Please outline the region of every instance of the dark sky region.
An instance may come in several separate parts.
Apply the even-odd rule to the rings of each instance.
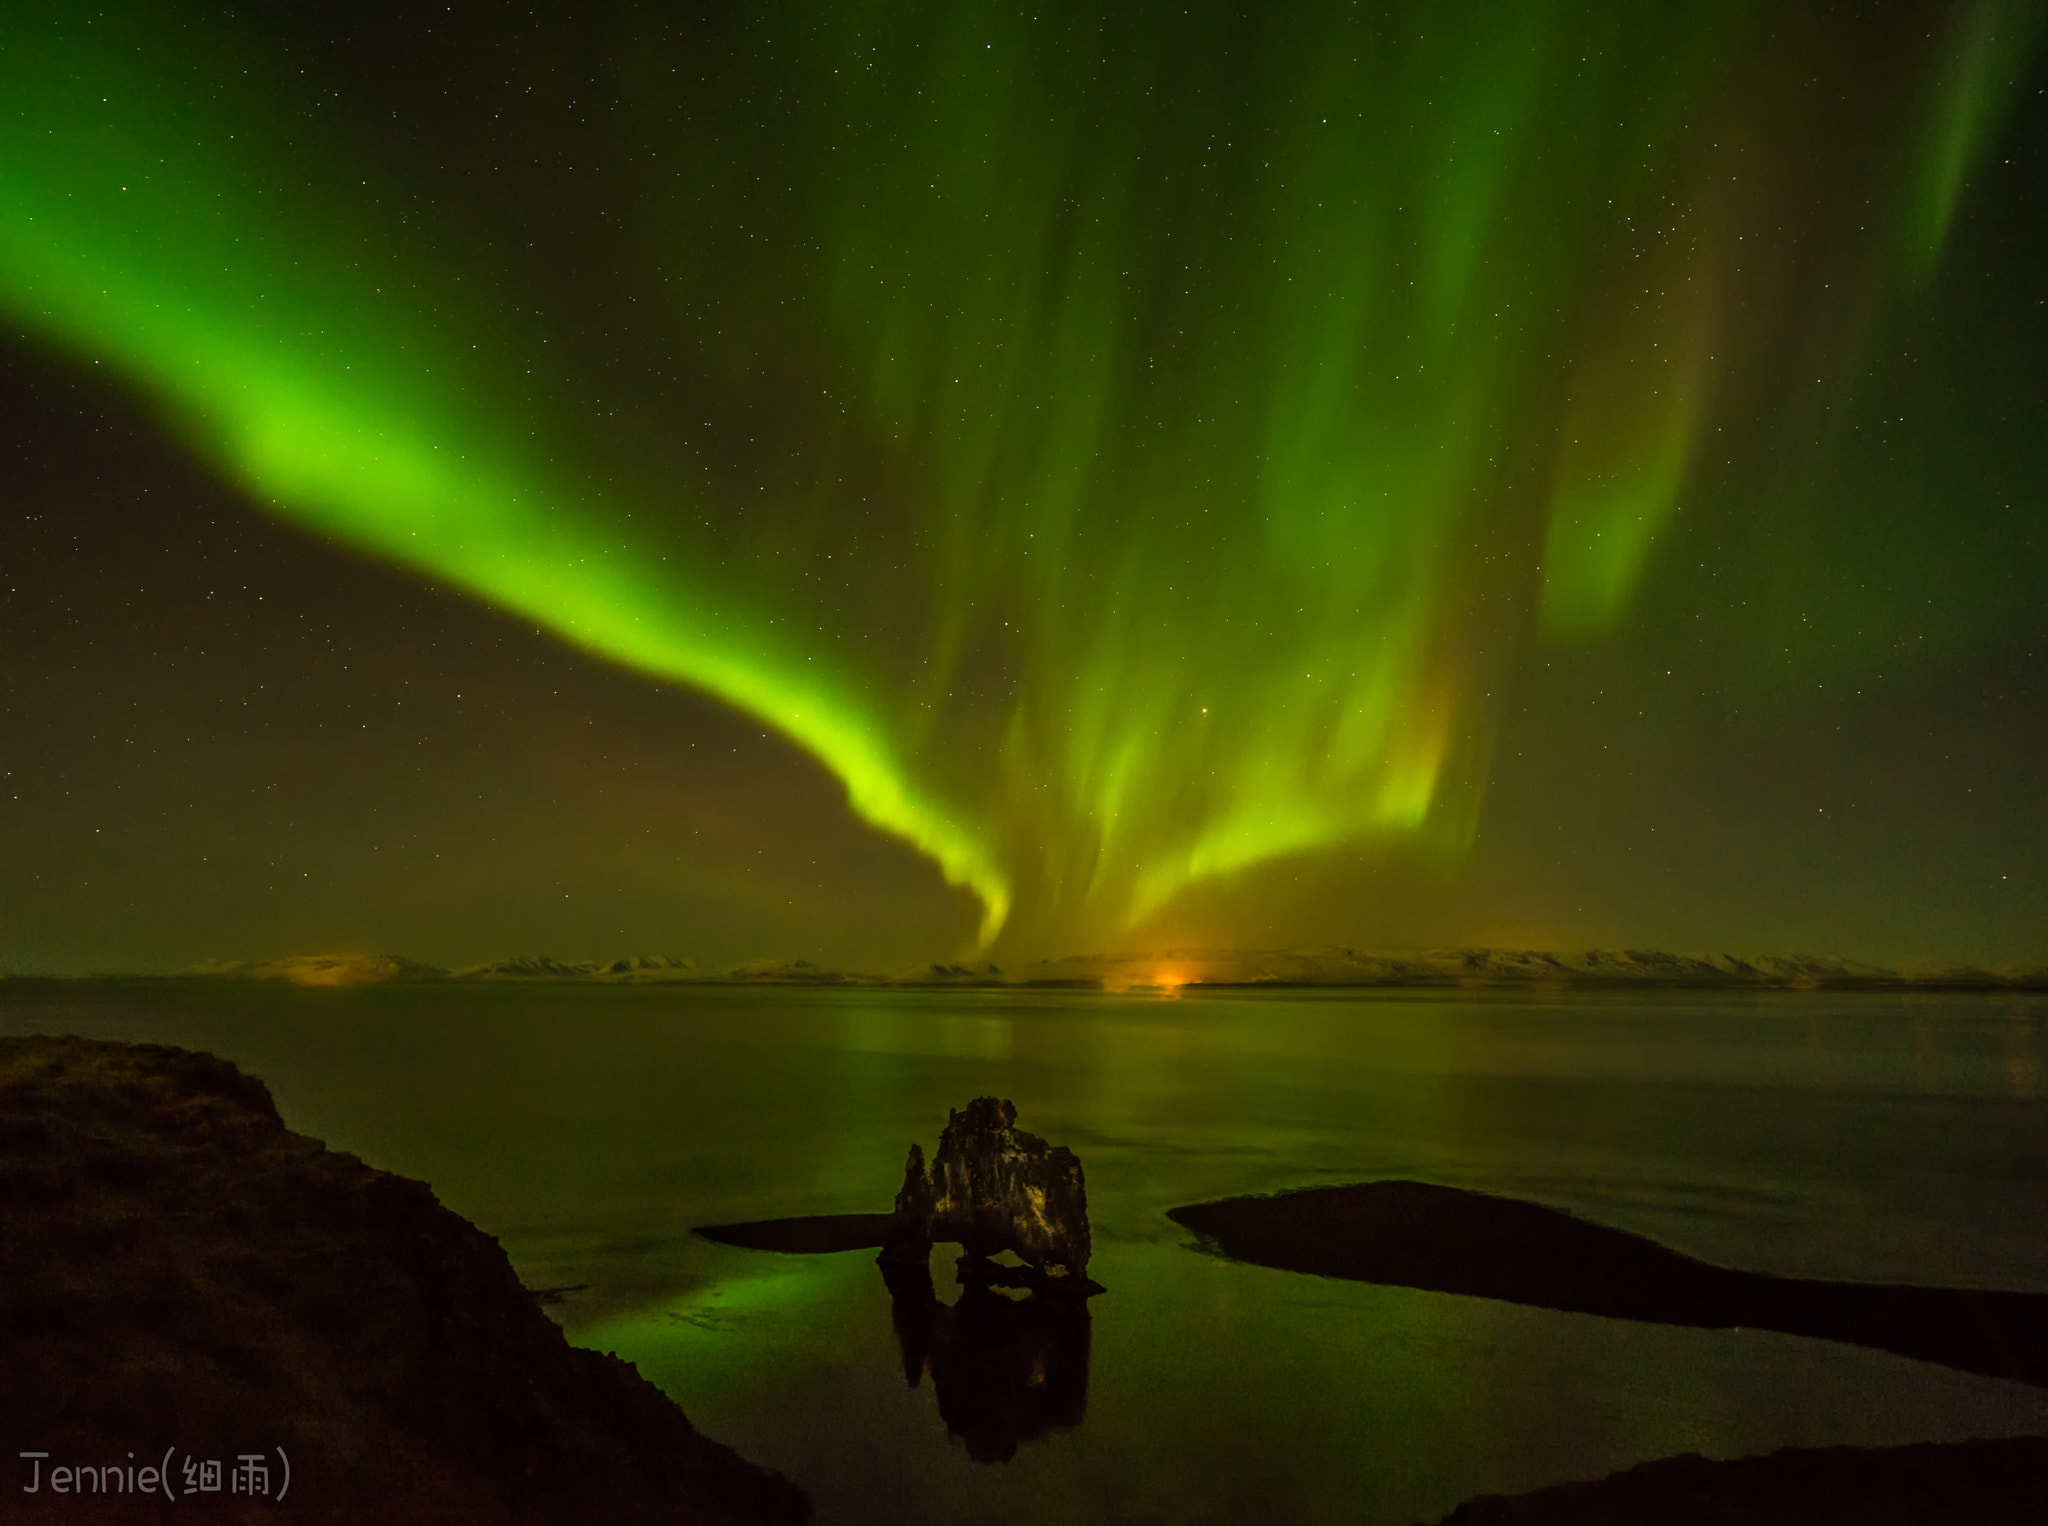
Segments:
[[[1176,944],[1807,950],[1889,963],[2048,963],[2048,101],[2039,4],[932,5],[87,7],[30,3],[0,24],[0,971],[173,970],[206,959],[358,948],[456,964],[521,952],[804,958],[874,967],[984,950],[997,959]]]

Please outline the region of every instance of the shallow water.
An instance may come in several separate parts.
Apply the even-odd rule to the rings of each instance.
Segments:
[[[1543,1201],[1725,1264],[1791,1275],[2048,1291],[2048,1004],[2037,998],[1784,994],[1196,993],[1175,998],[1057,993],[462,987],[337,990],[141,985],[0,989],[0,1030],[148,1039],[213,1049],[267,1080],[291,1126],[434,1186],[442,1201],[500,1237],[529,1286],[591,1285],[555,1308],[575,1341],[631,1357],[706,1432],[792,1474],[814,1494],[820,1522],[1416,1522],[1476,1493],[1529,1489],[1683,1451],[1730,1457],[1786,1446],[2048,1433],[2048,1392],[1804,1337],[1641,1325],[1238,1266],[1200,1252],[1163,1210],[1203,1198],[1327,1182],[1405,1176]],[[1076,1149],[1087,1171],[1099,1282],[1086,1328],[1013,1332],[991,1350],[957,1337],[948,1411],[1003,1401],[969,1431],[1009,1461],[977,1462],[941,1416],[930,1372],[909,1387],[887,1291],[868,1253],[798,1258],[715,1245],[688,1233],[693,1224],[887,1208],[913,1138],[931,1149],[949,1108],[985,1092],[1014,1099],[1021,1126]],[[1013,1392],[966,1381],[1007,1355]],[[933,1258],[940,1299],[957,1297],[945,1246]]]

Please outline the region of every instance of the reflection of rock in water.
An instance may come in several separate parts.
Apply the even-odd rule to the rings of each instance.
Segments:
[[[1020,1443],[1079,1425],[1085,1412],[1091,1323],[1084,1300],[1032,1297],[1016,1301],[979,1283],[966,1284],[957,1302],[948,1307],[937,1298],[928,1266],[885,1263],[881,1267],[892,1296],[892,1312],[908,1384],[916,1387],[925,1371],[931,1372],[940,1412],[950,1432],[961,1438],[970,1456],[985,1463],[1012,1459]]]
[[[915,1388],[930,1371],[942,1419],[978,1462],[1008,1461],[1021,1443],[1078,1425],[1085,1411],[1090,1339],[1087,1299],[1104,1289],[1085,1275],[1092,1246],[1082,1166],[1073,1152],[1015,1128],[1016,1108],[1006,1100],[983,1096],[951,1114],[929,1172],[920,1146],[911,1144],[903,1184],[891,1214],[844,1214],[700,1227],[694,1232],[723,1244],[788,1253],[824,1253],[879,1246],[907,1383]],[[928,1262],[934,1241],[955,1241],[966,1251],[956,1262],[962,1294],[950,1307],[937,1298]],[[1014,1301],[999,1288],[1028,1288],[1034,1296]],[[1013,1252],[1024,1264],[1007,1266],[991,1258]]]

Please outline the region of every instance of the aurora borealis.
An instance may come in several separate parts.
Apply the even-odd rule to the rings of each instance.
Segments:
[[[1435,941],[1687,939],[1731,931],[1681,895],[1652,927],[1570,920],[1595,879],[1625,908],[1646,898],[1638,848],[1578,833],[1571,890],[1534,846],[1568,799],[1618,794],[1587,757],[1629,751],[1626,778],[1659,777],[1667,834],[1723,790],[1729,812],[1878,758],[1838,810],[1876,814],[1831,870],[1921,925],[1936,898],[1957,957],[2022,957],[2047,907],[2023,845],[2040,841],[2035,668],[2048,557],[2039,273],[2040,7],[1559,4],[782,8],[292,9],[290,16],[20,5],[0,30],[0,306],[24,365],[86,373],[240,507],[320,538],[352,587],[364,557],[539,634],[578,675],[608,666],[709,697],[747,721],[704,719],[752,746],[764,727],[829,769],[856,820],[906,842],[977,905],[897,939],[1035,954],[1198,930],[1227,942],[1271,940],[1241,909],[1305,877],[1317,935],[1375,944],[1386,885],[1490,883],[1485,912],[1447,910]],[[1682,872],[1720,904],[1814,854],[1696,820]],[[1929,880],[1896,823],[1939,820],[1959,755],[1988,797]],[[16,714],[54,663],[51,626],[17,603],[8,656]],[[1758,944],[1879,936],[1872,920],[1806,914]],[[433,688],[454,659],[400,642],[381,660]],[[91,729],[77,719],[38,725],[42,778]],[[6,891],[28,908],[73,849],[53,846]],[[173,806],[136,807],[127,832],[179,834]],[[159,510],[127,506],[92,521],[155,534]],[[450,766],[421,796],[469,797],[477,775]],[[473,887],[472,937],[492,949],[490,892]],[[398,947],[407,919],[347,929]],[[383,869],[362,861],[345,876],[372,900]]]

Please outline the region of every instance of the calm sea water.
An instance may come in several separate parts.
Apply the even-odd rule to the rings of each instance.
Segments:
[[[2033,998],[1733,995],[1203,993],[1174,999],[1076,994],[472,987],[324,991],[83,986],[0,994],[0,1030],[147,1039],[215,1050],[268,1081],[290,1126],[433,1185],[442,1201],[500,1238],[529,1286],[590,1285],[555,1308],[575,1341],[633,1359],[708,1433],[802,1481],[832,1523],[1417,1522],[1477,1493],[1519,1491],[1689,1450],[1726,1458],[1785,1446],[2048,1434],[2048,1392],[1802,1337],[1642,1325],[1236,1266],[1200,1252],[1164,1211],[1225,1194],[1386,1177],[1416,1178],[1543,1201],[1725,1264],[1788,1275],[2048,1290],[2048,1004]],[[1078,1328],[930,1312],[953,1354],[911,1386],[888,1292],[869,1253],[799,1258],[721,1247],[689,1234],[695,1224],[888,1208],[912,1139],[931,1149],[949,1108],[986,1092],[1014,1099],[1022,1126],[1078,1151],[1087,1173],[1102,1295]],[[947,1246],[933,1257],[938,1298],[956,1299]]]

